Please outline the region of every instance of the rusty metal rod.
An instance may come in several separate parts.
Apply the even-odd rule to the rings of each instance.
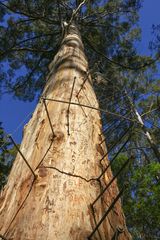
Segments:
[[[75,83],[76,77],[74,77],[74,79],[71,91],[70,98],[69,99],[69,103],[67,111],[67,121],[68,131],[68,135],[70,135],[69,126],[69,119],[70,107],[73,93]]]
[[[121,141],[125,136],[132,126],[131,126],[128,128],[127,129],[121,136],[110,148],[105,154],[99,161],[102,162],[102,161],[112,150],[117,144],[117,143],[121,142]]]
[[[124,185],[121,190],[111,204],[107,210],[104,214],[101,219],[98,223],[97,225],[89,236],[88,239],[89,240],[91,239],[94,234],[98,229],[99,227],[105,219],[116,203],[121,196],[124,190]]]
[[[47,106],[44,98],[43,99],[43,103],[45,107],[45,110],[47,114],[48,119],[50,126],[53,136],[54,138],[55,136],[54,129],[53,128],[49,114]]]
[[[107,170],[111,165],[118,155],[128,142],[131,136],[128,137],[128,138],[119,150],[112,159],[109,163],[107,167],[104,169],[97,179],[100,179]]]
[[[117,123],[119,120],[111,118],[106,124],[106,125],[110,125],[108,124],[111,123],[110,126],[109,126],[102,130],[101,134],[99,135],[103,135],[107,130],[108,132],[108,128],[110,132],[110,128],[112,128],[116,123],[117,125]],[[125,117],[128,115],[128,116],[132,113],[130,112],[132,111],[128,112],[124,114],[121,115]],[[123,123],[123,121],[124,123],[126,119],[123,119],[119,124],[119,125]],[[117,120],[116,121],[116,122],[113,121]]]
[[[105,132],[109,133],[110,131],[111,129],[112,131],[112,127],[116,124],[114,123],[112,123],[106,130],[105,128]],[[123,119],[123,120],[119,122],[119,124],[115,127],[114,128],[112,132],[119,128],[121,124],[125,122],[125,119]],[[106,136],[105,138],[98,144],[102,144],[106,139]],[[102,134],[101,133],[101,135],[102,135]]]
[[[102,191],[97,197],[92,204],[92,207],[98,200],[105,192],[110,186],[113,182],[118,176],[122,171],[129,163],[132,158],[131,156],[130,158],[125,161],[125,162],[115,175],[111,180]]]
[[[89,72],[87,72],[86,75],[86,77],[85,77],[80,89],[79,90],[76,96],[78,98],[79,95],[84,85],[88,79],[89,77]]]
[[[90,205],[92,214],[93,216],[95,227],[97,224],[95,212],[93,206],[94,205]],[[97,230],[100,240],[102,240],[102,239],[99,229]]]
[[[36,178],[33,178],[33,180],[31,184],[28,192],[24,199],[17,210],[10,223],[9,224],[9,225],[6,230],[4,234],[5,235],[7,235],[10,228],[12,224],[21,210],[24,205],[24,204],[29,196],[32,190],[34,184],[36,180]]]
[[[80,106],[87,108],[88,108],[101,112],[107,113],[119,118],[125,119],[130,121],[134,123],[136,123],[134,122],[138,123],[137,120],[135,120],[125,117],[122,115],[120,115],[116,113],[110,112],[110,111],[99,108],[94,107],[89,105],[81,104],[74,102],[70,102],[63,100],[49,98],[45,98],[43,97],[41,98],[49,101],[52,101],[60,103],[64,103],[69,104],[69,103],[73,105]]]
[[[11,135],[9,137],[17,150],[26,164],[32,173],[34,177],[35,179],[36,177],[36,175],[28,162],[19,148],[13,139]]]

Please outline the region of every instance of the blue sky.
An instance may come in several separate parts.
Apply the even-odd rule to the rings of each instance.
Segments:
[[[152,30],[152,25],[155,24],[155,25],[160,24],[160,16],[159,12],[160,6],[160,0],[144,0],[142,9],[140,11],[140,25],[142,29],[142,41],[138,45],[139,52],[143,54],[150,54],[149,50],[148,49],[148,44],[149,42],[152,38],[151,32]]]
[[[3,126],[7,134],[12,134],[14,139],[16,140],[16,142],[20,143],[21,141],[22,132],[24,124],[28,122],[30,116],[34,110],[36,105],[36,101],[29,103],[31,102],[25,102],[16,100],[10,95],[4,95],[0,100],[0,121],[3,122]],[[148,49],[148,44],[151,39],[152,39],[151,32],[152,28],[152,24],[160,24],[160,17],[159,13],[160,5],[160,0],[144,0],[143,7],[140,12],[140,25],[142,29],[142,40],[141,42],[137,44],[138,49],[140,54],[150,54],[149,50]]]

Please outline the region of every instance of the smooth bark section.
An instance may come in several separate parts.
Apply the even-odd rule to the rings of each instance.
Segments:
[[[39,102],[31,119],[24,129],[24,135],[20,150],[36,175],[36,179],[20,155],[18,154],[13,166],[6,186],[1,194],[0,203],[0,232],[6,239],[21,240],[79,240],[87,239],[95,228],[97,223],[101,220],[104,215],[105,210],[110,207],[115,198],[119,193],[115,180],[105,193],[96,203],[93,210],[90,206],[101,192],[102,189],[110,182],[113,177],[109,167],[99,182],[97,178],[109,163],[106,155],[101,165],[99,161],[105,154],[107,150],[104,142],[101,143],[103,138],[100,113],[89,108],[64,104],[45,100],[45,105],[43,101]],[[66,26],[61,47],[50,66],[50,76],[47,82],[42,96],[47,98],[60,99],[67,101],[73,100],[75,102],[99,108],[95,94],[92,87],[90,74],[77,99],[77,94],[83,83],[88,71],[88,65],[80,35],[74,24]],[[120,240],[125,240],[130,239],[130,235],[127,231],[120,200],[118,199],[91,239],[112,240],[118,229],[124,229],[118,238]]]

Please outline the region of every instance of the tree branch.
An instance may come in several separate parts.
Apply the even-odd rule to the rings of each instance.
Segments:
[[[160,109],[159,105],[158,107],[155,108],[150,110],[145,113],[141,114],[141,117],[143,117],[155,111]]]
[[[49,33],[47,34],[45,34],[36,36],[26,39],[22,40],[22,41],[15,44],[15,46],[17,46],[21,45],[21,44],[26,42],[32,40],[39,38],[50,36],[51,36],[54,34],[52,33],[53,34]],[[55,35],[55,32],[54,33]],[[59,32],[58,31],[58,33],[59,33]]]
[[[45,22],[49,24],[54,24],[52,23],[57,24],[58,24],[58,21],[51,20],[43,16],[38,15],[34,16],[36,15],[32,15],[26,12],[21,11],[17,11],[14,9],[1,2],[0,1],[0,5],[1,5],[10,11],[14,13],[22,15],[29,18],[33,20],[40,20]]]
[[[0,55],[2,57],[5,55],[10,54],[8,53],[15,52],[25,51],[28,52],[26,51],[31,52],[39,52],[48,53],[54,51],[54,49],[49,50],[45,49],[40,49],[25,47],[21,47],[23,48],[13,48],[9,49],[4,52],[1,52]]]
[[[58,11],[58,15],[60,24],[61,27],[62,22],[62,18],[60,5],[59,0],[57,0]]]
[[[135,14],[137,12],[129,10],[124,10],[120,11],[122,10],[118,11],[120,10],[113,12],[108,12],[107,10],[105,11],[104,11],[96,13],[91,14],[83,17],[82,20],[83,20],[90,17],[94,17],[95,15],[95,18],[97,14],[97,18],[98,17],[101,18],[105,16],[114,14],[123,13],[131,13]],[[103,16],[98,16],[99,15],[100,15],[103,14]]]
[[[86,0],[83,0],[76,9],[76,10],[73,11],[71,18],[68,25],[72,25],[71,24],[75,18],[78,13],[78,12],[84,4],[85,4]]]
[[[134,71],[142,69],[148,66],[150,66],[156,62],[159,58],[159,56],[155,59],[138,67],[133,67],[125,65],[124,65],[109,58],[104,54],[98,50],[97,49],[94,45],[93,47],[93,43],[92,45],[88,38],[83,36],[86,41],[86,42],[91,48],[93,50],[98,54],[105,58],[109,63],[119,66],[123,68],[131,70],[136,70]]]

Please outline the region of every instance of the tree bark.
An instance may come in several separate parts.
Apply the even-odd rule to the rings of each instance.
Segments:
[[[100,159],[106,154],[106,148],[105,143],[101,144],[103,136],[101,135],[102,129],[100,112],[85,107],[46,100],[41,100],[38,104],[34,113],[29,123],[25,126],[23,140],[18,154],[14,163],[6,186],[1,194],[0,203],[0,233],[5,239],[24,240],[82,240],[88,238],[104,214],[105,210],[109,208],[113,201],[119,193],[115,180],[100,199],[94,204],[94,213],[91,205],[104,187],[111,181],[112,176],[110,167],[98,182],[97,178],[108,164],[107,155],[100,165]],[[98,107],[98,103],[92,87],[92,81],[88,71],[88,65],[80,35],[75,25],[71,23],[70,27],[66,25],[63,39],[59,50],[50,66],[50,73],[44,90],[42,96],[48,98],[75,102]],[[114,239],[125,240],[130,239],[130,235],[127,230],[120,200],[119,198],[115,204],[91,239],[109,240]],[[33,172],[30,169],[24,160],[26,159]],[[124,232],[119,231],[122,227]]]

